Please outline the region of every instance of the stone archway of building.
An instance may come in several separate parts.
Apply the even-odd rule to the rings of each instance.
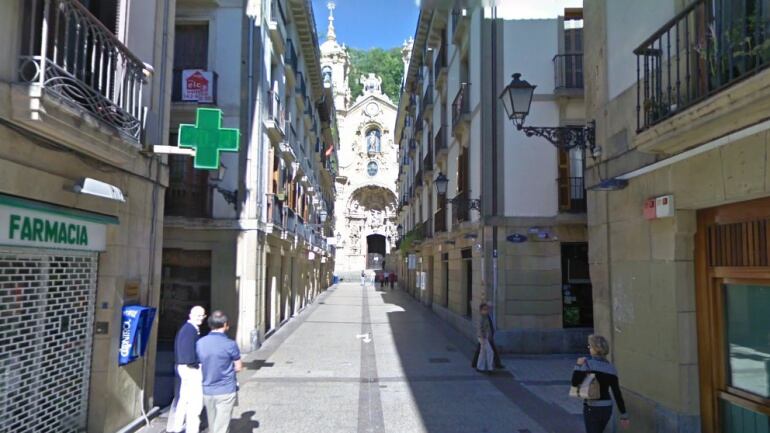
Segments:
[[[366,268],[377,270],[383,269],[383,265],[386,253],[386,237],[380,234],[374,234],[367,236],[367,252],[366,256],[367,260]]]
[[[335,273],[344,277],[353,277],[359,274],[362,269],[383,269],[383,262],[390,248],[394,245],[396,236],[395,215],[397,204],[395,193],[389,188],[378,184],[373,179],[372,183],[357,186],[351,191],[350,196],[344,198],[343,212],[337,217],[337,231],[340,236],[340,241],[335,262]]]

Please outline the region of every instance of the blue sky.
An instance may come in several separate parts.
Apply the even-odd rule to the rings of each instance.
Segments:
[[[354,48],[365,49],[376,47],[385,48],[400,47],[406,39],[414,35],[419,12],[414,0],[335,0],[336,6],[334,13],[335,19],[334,23],[338,41]],[[312,0],[318,34],[321,43],[325,40],[328,24],[328,17],[327,0]]]

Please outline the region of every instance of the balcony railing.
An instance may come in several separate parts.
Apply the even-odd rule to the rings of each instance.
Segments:
[[[166,190],[164,214],[170,216],[176,216],[194,218],[211,218],[211,190],[208,184],[208,174],[203,170],[195,170],[189,157],[177,155],[169,155],[169,185]]]
[[[142,120],[144,115],[143,88],[151,69],[130,51],[104,24],[76,0],[30,0],[24,2],[24,28],[20,58],[19,79],[24,82],[37,83],[47,91],[60,97],[67,102],[83,108],[105,123],[112,126],[135,141],[139,141],[143,127]]]
[[[268,215],[271,215],[271,222],[275,225],[281,227],[285,227],[284,217],[285,215],[283,203],[281,202],[275,194],[268,194],[269,199],[268,202]]]
[[[435,213],[434,218],[434,229],[435,233],[447,232],[446,215],[446,208],[441,208]]]
[[[726,0],[699,0],[694,2],[647,39],[635,50],[637,71],[637,129],[641,131],[765,68],[770,64],[770,33],[767,29],[768,9],[759,8],[757,2],[733,2]]]
[[[452,14],[451,23],[452,21],[452,39],[455,44],[459,43],[460,39],[467,29],[468,25],[468,9],[453,9]]]
[[[447,60],[446,45],[443,43],[439,50],[436,54],[436,60],[435,58],[433,73],[434,71],[434,81],[438,82],[441,74],[446,71],[447,64]]]
[[[587,208],[585,187],[584,182],[584,178],[580,177],[572,177],[568,178],[562,178],[558,179],[559,200],[560,210],[568,212],[586,212]]]
[[[553,57],[555,80],[555,89],[584,89],[583,68],[583,53],[576,53],[574,54],[560,54]]]
[[[454,131],[461,123],[464,117],[469,114],[469,95],[469,83],[461,83],[457,94],[456,95],[452,104],[452,127]]]
[[[274,123],[279,129],[282,134],[285,134],[285,121],[284,110],[281,101],[280,97],[277,92],[273,91],[268,91],[268,119],[273,121]]]
[[[424,115],[424,112],[427,111],[428,107],[432,106],[434,102],[433,93],[433,86],[434,85],[430,84],[425,91],[423,97],[421,107],[421,111],[422,111],[421,115]]]
[[[437,155],[441,154],[442,151],[448,151],[447,126],[442,124],[437,133],[434,139],[434,147]]]
[[[289,67],[291,68],[291,72],[296,73],[298,64],[298,59],[297,55],[292,39],[287,39],[285,55],[285,66]]]
[[[433,154],[432,147],[429,147],[428,151],[424,158],[423,159],[423,169],[426,173],[434,171],[433,170]]]
[[[453,225],[457,225],[463,222],[470,220],[470,201],[467,192],[460,192],[452,201],[452,209]]]
[[[302,96],[304,100],[307,93],[306,80],[305,82],[304,76],[300,71],[297,76],[300,77],[296,80],[295,91],[298,94],[302,95]]]
[[[423,233],[422,235],[423,239],[429,239],[433,237],[433,220],[432,216],[429,216],[427,220],[423,222],[422,227]]]

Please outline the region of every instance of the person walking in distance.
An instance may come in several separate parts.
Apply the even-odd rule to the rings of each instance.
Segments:
[[[361,283],[362,287],[365,287],[366,283],[366,276],[365,271],[362,270],[361,273]]]
[[[199,338],[201,324],[206,316],[204,307],[196,306],[190,310],[187,323],[185,322],[176,334],[174,348],[176,379],[178,384],[175,388],[175,397],[172,402],[166,430],[173,433],[185,431],[187,433],[199,433],[200,415],[203,405],[202,378],[199,361],[196,351],[196,343]]]
[[[474,354],[472,362],[472,367],[477,368],[479,357],[485,345],[482,341],[482,335],[488,344],[489,342],[489,347],[492,351],[494,368],[499,369],[505,368],[500,360],[498,351],[494,339],[495,330],[488,303],[482,303],[479,308],[480,316],[480,321],[477,327],[477,332],[479,339],[479,343]]]
[[[236,373],[241,371],[242,367],[241,355],[236,343],[225,334],[229,328],[228,317],[221,311],[217,310],[212,313],[208,320],[211,332],[197,342],[197,354],[201,364],[203,380],[203,400],[209,423],[209,433],[228,433],[230,421],[237,396],[237,388]]]
[[[599,335],[589,335],[588,340],[588,348],[591,356],[578,358],[572,376],[571,383],[574,388],[580,386],[589,374],[594,374],[599,384],[599,399],[584,400],[583,413],[586,433],[602,433],[611,418],[612,412],[613,396],[621,414],[620,423],[623,428],[628,428],[630,424],[621,392],[616,369],[607,359],[609,352],[609,345],[606,339]],[[609,395],[612,390],[612,397]]]
[[[390,287],[391,291],[394,287],[394,285],[397,280],[397,277],[394,271],[389,274],[389,279]]]

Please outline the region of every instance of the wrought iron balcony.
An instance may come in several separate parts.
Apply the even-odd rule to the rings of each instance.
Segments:
[[[286,44],[286,48],[284,56],[284,65],[286,74],[292,81],[295,79],[295,75],[298,71],[298,59],[297,55],[292,39],[288,37]]]
[[[452,39],[454,44],[459,44],[466,32],[467,31],[469,18],[467,9],[453,9],[451,23],[452,21]]]
[[[429,84],[425,91],[423,95],[421,107],[421,117],[424,117],[427,112],[433,107],[434,100],[433,93],[433,85]]]
[[[284,219],[285,213],[283,204],[281,200],[279,200],[278,196],[274,194],[267,194],[268,198],[268,211],[267,215],[271,215],[271,220],[267,222],[269,222],[280,227],[284,227],[285,225]]]
[[[451,200],[452,208],[453,226],[458,225],[463,222],[470,221],[470,211],[473,206],[474,201],[470,199],[467,191],[465,191],[460,193]]]
[[[268,23],[269,36],[273,45],[273,46],[278,54],[284,53],[285,47],[285,27],[287,20],[281,4],[281,0],[272,0],[270,3],[270,19]]]
[[[425,171],[426,177],[433,171],[433,154],[432,149],[433,148],[429,147],[428,151],[424,158],[423,159],[423,170]]]
[[[459,131],[458,127],[468,126],[466,125],[469,121],[470,107],[469,100],[470,102],[470,88],[469,90],[470,83],[461,83],[457,94],[456,95],[452,104],[452,121],[453,135],[457,135]]]
[[[423,185],[423,178],[422,171],[421,169],[416,172],[414,180],[415,190],[421,188]]]
[[[164,214],[168,216],[176,216],[192,218],[211,218],[211,189],[208,183],[208,171],[194,169],[191,158],[179,155],[169,155],[169,184],[165,194],[165,201]]]
[[[429,239],[433,237],[433,217],[429,215],[428,219],[423,222],[422,227],[422,238],[425,239]]]
[[[583,53],[576,53],[574,54],[559,54],[553,57],[555,80],[555,89],[558,93],[561,90],[577,90],[581,94],[584,87],[583,70]]]
[[[446,232],[447,230],[446,216],[447,216],[446,208],[442,208],[437,210],[437,211],[434,215],[434,232],[437,233]]]
[[[446,76],[447,66],[447,51],[446,46],[447,45],[443,44],[436,53],[436,57],[433,70],[434,74],[434,79],[438,86],[441,80],[442,76]]]
[[[24,2],[24,33],[21,44],[19,78],[23,82],[34,83],[68,103],[83,108],[104,123],[113,127],[134,141],[139,141],[142,133],[144,111],[143,90],[152,69],[134,55],[104,24],[76,0],[30,0]]]
[[[587,209],[586,194],[584,182],[584,178],[580,177],[571,177],[567,178],[562,178],[558,179],[559,204],[560,210],[567,212],[576,212],[574,213],[586,212]]]
[[[448,155],[448,148],[447,125],[442,124],[437,133],[434,139],[434,146],[436,154],[436,160],[438,160],[443,156]]]
[[[284,110],[278,93],[274,91],[268,91],[268,105],[267,132],[273,141],[278,142],[285,137],[285,121]]]
[[[756,2],[739,2],[739,6],[727,0],[696,0],[647,39],[635,50],[637,71],[637,130],[641,131],[670,117],[749,76],[767,67],[770,62],[770,34],[767,30],[767,16]]]

